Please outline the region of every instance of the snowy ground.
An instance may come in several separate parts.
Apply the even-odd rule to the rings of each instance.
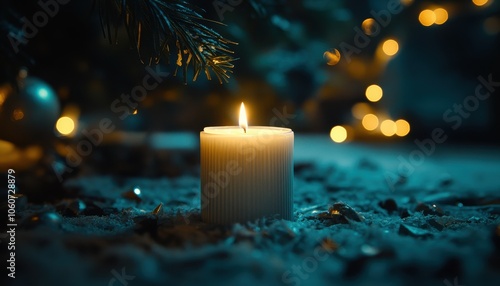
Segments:
[[[414,144],[333,144],[327,136],[298,135],[295,140],[295,183],[294,187],[295,221],[265,219],[251,223],[222,226],[205,224],[200,220],[198,171],[196,162],[183,164],[180,160],[194,157],[189,155],[175,159],[186,171],[176,172],[167,168],[174,176],[115,176],[109,172],[82,170],[82,176],[63,182],[68,198],[54,203],[34,204],[18,199],[19,227],[16,234],[16,279],[8,279],[8,285],[325,285],[468,285],[496,285],[500,277],[500,149],[482,146],[454,147],[439,144],[427,155]],[[141,189],[141,198],[135,198],[130,192],[135,186]],[[329,211],[330,206],[342,201],[340,211]],[[2,257],[7,257],[6,244],[2,243]],[[152,213],[161,202],[162,208],[157,214]]]

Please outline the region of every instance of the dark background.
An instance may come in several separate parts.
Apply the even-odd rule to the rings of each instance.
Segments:
[[[124,272],[134,277],[129,285],[263,285],[291,284],[284,274],[311,260],[318,248],[334,252],[326,261],[318,261],[302,285],[484,285],[499,280],[500,258],[500,182],[500,153],[498,149],[499,87],[456,127],[442,118],[446,111],[474,96],[479,76],[500,81],[499,63],[500,0],[491,0],[483,7],[477,7],[470,1],[403,1],[405,9],[392,17],[388,24],[349,60],[341,46],[353,45],[364,20],[386,9],[388,1],[266,0],[245,0],[226,11],[221,19],[214,5],[230,5],[221,1],[192,1],[205,9],[205,18],[221,21],[223,25],[206,23],[224,36],[240,44],[233,47],[237,61],[228,84],[202,77],[185,85],[182,76],[169,76],[140,103],[135,114],[122,120],[110,109],[111,103],[141,84],[147,72],[123,29],[115,46],[103,36],[97,11],[92,9],[92,1],[71,0],[15,54],[7,39],[12,24],[41,10],[35,1],[0,1],[0,166],[3,188],[16,188],[16,256],[17,278],[12,285],[120,285],[116,275]],[[237,125],[239,104],[245,101],[250,125],[281,125],[294,129],[294,222],[269,218],[227,226],[209,224],[201,220],[199,130],[210,125]],[[409,135],[385,137],[378,130],[366,131],[351,111],[362,102],[381,118],[405,119],[412,125]],[[26,79],[39,78],[54,88],[53,101],[35,101],[44,86],[41,82],[31,84],[39,93],[15,90],[16,78],[22,66],[29,71]],[[71,108],[78,121],[78,131],[70,137],[58,137],[54,122]],[[450,16],[443,25],[422,26],[418,19],[421,10],[444,7]],[[110,119],[118,131],[101,140],[84,135],[84,130],[103,132],[98,127],[102,119]],[[345,125],[354,144],[335,144],[327,137],[333,126]],[[399,52],[388,60],[380,60],[380,45],[389,37],[399,42]],[[385,93],[379,102],[369,103],[364,90],[371,84],[379,84]],[[335,65],[328,65],[323,53],[340,49],[342,59]],[[439,127],[450,145],[442,146],[429,140]],[[174,72],[175,51],[169,62],[163,57],[159,68]],[[15,170],[15,187],[6,181],[8,169]],[[11,205],[0,202],[0,212],[6,214]],[[6,230],[0,226],[0,242],[6,242]],[[6,244],[1,244],[0,256],[8,257]]]
[[[490,73],[497,82],[500,78],[499,40],[500,22],[498,1],[492,1],[481,8],[468,1],[406,1],[402,12],[392,15],[387,27],[380,27],[380,34],[370,38],[370,43],[352,56],[349,63],[341,50],[341,61],[335,66],[327,65],[322,53],[340,48],[342,42],[354,45],[355,27],[360,28],[364,19],[371,17],[370,11],[379,12],[387,9],[386,1],[365,1],[361,2],[309,0],[305,1],[244,1],[219,15],[216,8],[217,1],[191,1],[205,9],[206,18],[220,21],[225,25],[207,24],[224,36],[240,44],[233,47],[237,59],[230,83],[221,85],[216,80],[208,81],[203,75],[195,82],[190,81],[184,86],[182,76],[170,77],[154,90],[140,103],[137,115],[118,122],[120,129],[134,131],[164,131],[187,130],[198,131],[209,125],[236,125],[239,102],[243,101],[247,104],[250,125],[269,125],[277,111],[290,113],[292,120],[276,125],[285,125],[297,132],[316,132],[328,134],[334,125],[353,125],[356,140],[411,140],[417,138],[428,138],[435,127],[444,128],[451,141],[497,143],[498,101],[498,89],[454,131],[450,129],[451,124],[443,120],[443,113],[455,104],[461,104],[466,97],[474,94],[478,76],[487,77]],[[57,93],[62,107],[75,103],[80,109],[80,129],[109,114],[111,102],[140,83],[146,72],[123,30],[117,45],[111,45],[103,36],[97,11],[86,1],[72,1],[60,6],[60,10],[14,57],[3,52],[1,80],[5,82],[14,76],[20,66],[27,67],[30,75],[38,77],[49,83]],[[373,108],[393,119],[404,118],[411,124],[411,132],[405,137],[384,137],[379,133],[362,130],[359,119],[352,117],[351,110],[355,103],[368,102],[364,95],[365,87],[376,83],[384,89],[382,101],[370,104]],[[443,25],[422,26],[417,19],[421,10],[428,8],[445,7],[450,17]],[[376,65],[376,50],[386,38],[398,39],[399,52],[384,65]],[[41,8],[35,3],[4,1],[4,6],[29,19]],[[161,61],[162,69],[173,72],[175,60],[168,65],[166,58]]]

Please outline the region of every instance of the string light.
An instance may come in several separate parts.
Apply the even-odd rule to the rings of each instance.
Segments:
[[[362,124],[365,129],[369,131],[373,131],[374,130],[378,127],[379,123],[379,120],[377,116],[373,114],[367,114],[363,117],[362,122]]]
[[[381,99],[383,95],[383,91],[381,87],[375,84],[374,84],[372,85],[371,85],[366,88],[365,95],[368,100],[372,102],[376,102],[380,100]]]
[[[387,39],[383,44],[382,49],[385,54],[389,56],[393,56],[394,55],[398,52],[399,48],[399,46],[398,42],[392,39]]]
[[[332,49],[334,50],[324,52],[323,57],[326,62],[326,64],[332,66],[338,64],[341,56],[339,51],[336,49]]]
[[[341,126],[335,126],[331,129],[330,134],[330,136],[333,141],[337,143],[341,143],[345,141],[347,138],[347,130],[345,127]]]
[[[361,27],[363,31],[366,35],[375,35],[378,31],[379,33],[379,28],[375,28],[378,27],[379,27],[375,20],[372,18],[367,18],[362,22]]]
[[[397,128],[396,123],[393,121],[389,119],[385,120],[380,124],[380,129],[383,135],[388,136],[386,137],[394,136],[392,135],[396,134]]]
[[[62,135],[69,135],[73,132],[75,128],[75,124],[73,120],[69,117],[65,116],[60,118],[59,118],[57,122],[56,123],[56,128],[58,132]]]
[[[474,4],[479,7],[483,6],[487,4],[488,4],[489,0],[472,0],[473,4]]]
[[[400,119],[395,122],[396,126],[396,135],[402,137],[406,136],[410,131],[410,125],[407,121],[403,119]]]
[[[418,18],[420,23],[424,26],[430,26],[435,23],[436,19],[436,15],[435,12],[429,9],[424,9],[426,10],[421,11]]]
[[[435,16],[435,24],[440,25],[444,24],[448,19],[448,11],[443,8],[438,8],[433,11]]]

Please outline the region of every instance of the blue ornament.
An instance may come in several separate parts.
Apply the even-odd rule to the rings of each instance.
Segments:
[[[60,114],[60,105],[59,100],[54,90],[45,82],[40,79],[33,77],[26,77],[19,79],[17,92],[11,85],[7,84],[0,86],[0,139],[10,141],[19,146],[26,146],[34,144],[41,144],[43,145],[54,138],[54,126]]]

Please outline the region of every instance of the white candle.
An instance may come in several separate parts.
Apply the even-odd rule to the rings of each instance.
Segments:
[[[237,222],[244,222],[266,217],[271,217],[292,220],[293,216],[293,150],[294,134],[291,129],[265,126],[247,126],[243,102],[240,111],[240,126],[206,127],[200,134],[201,162],[201,212],[203,220],[210,223],[227,224]]]

